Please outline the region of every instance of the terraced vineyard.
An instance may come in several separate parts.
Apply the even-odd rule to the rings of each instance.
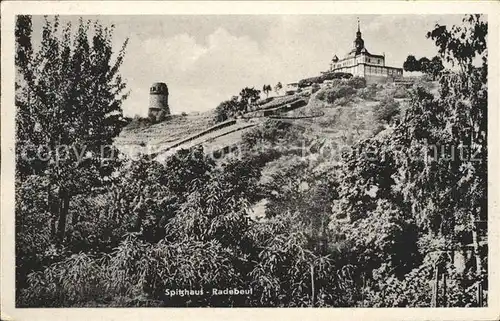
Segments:
[[[210,127],[212,123],[213,114],[210,112],[199,115],[178,116],[160,123],[142,127],[130,128],[126,127],[114,141],[114,144],[120,149],[134,148],[134,150],[143,152],[147,146],[158,146],[171,144]]]

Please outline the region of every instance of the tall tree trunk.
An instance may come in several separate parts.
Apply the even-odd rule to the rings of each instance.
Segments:
[[[431,307],[438,307],[439,287],[439,263],[438,261],[435,265],[434,274],[435,272],[434,279],[434,287],[431,302]]]
[[[311,283],[311,307],[314,307],[315,305],[315,292],[314,271],[314,267],[311,263],[310,267]]]
[[[478,306],[482,306],[482,264],[480,255],[479,240],[476,221],[473,213],[471,210],[470,216],[472,224],[472,235],[473,251],[476,263],[476,275],[478,279],[477,287],[477,302]]]
[[[57,233],[58,241],[61,242],[64,240],[66,225],[67,217],[69,206],[69,195],[66,189],[65,189],[61,187],[59,189],[59,217],[58,222]]]
[[[47,197],[46,201],[47,205],[47,209],[51,215],[50,219],[48,223],[50,227],[50,235],[51,239],[54,239],[56,235],[56,223],[58,212],[58,208],[54,205],[54,201],[52,195],[51,196],[52,190],[52,185],[49,183],[47,187]]]
[[[472,212],[471,213],[471,220],[473,225],[472,230],[472,234],[473,252],[475,257],[476,263],[476,274],[479,278],[480,277],[482,272],[482,264],[479,251],[480,251],[479,246],[479,240],[477,230],[477,226],[475,218]]]
[[[446,271],[444,271],[442,276],[443,288],[443,307],[447,307],[447,282]]]

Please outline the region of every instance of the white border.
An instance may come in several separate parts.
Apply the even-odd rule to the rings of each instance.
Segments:
[[[180,1],[176,2],[132,1],[44,1],[9,1],[1,3],[1,90],[1,230],[0,308],[2,320],[133,320],[141,319],[153,320],[234,320],[278,319],[297,320],[309,319],[336,320],[477,320],[500,320],[500,282],[499,247],[494,245],[500,245],[499,216],[497,200],[499,200],[498,175],[495,171],[499,164],[499,120],[498,105],[500,95],[498,79],[500,73],[498,61],[499,27],[500,2],[472,1],[424,1],[420,2],[372,1],[357,2],[339,1],[295,1],[291,2],[279,1],[237,1]],[[326,308],[288,308],[284,309],[264,308],[132,308],[15,309],[14,301],[14,270],[15,266],[14,249],[14,61],[14,30],[16,14],[57,14],[64,15],[98,15],[177,14],[364,14],[450,14],[483,13],[488,15],[489,87],[488,130],[489,161],[488,165],[489,247],[489,297],[488,308]]]

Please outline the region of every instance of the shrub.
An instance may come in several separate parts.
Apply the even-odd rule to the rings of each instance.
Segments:
[[[392,98],[386,98],[378,104],[374,109],[374,113],[375,119],[376,119],[381,122],[385,122],[389,123],[399,116],[400,112],[399,103],[397,102]]]
[[[381,124],[380,124],[374,129],[373,134],[374,136],[385,130],[385,126]]]
[[[336,73],[327,73],[320,76],[305,78],[306,79],[301,79],[298,83],[299,88],[310,86],[313,84],[318,84],[322,83],[326,80],[331,80],[338,79],[336,80],[346,79],[350,79],[352,78],[352,74],[348,73],[338,72]]]
[[[313,84],[312,87],[312,93],[314,93],[318,91],[319,91],[320,87],[319,84]]]
[[[322,101],[325,101],[327,90],[322,90],[318,92],[316,96],[316,98]]]
[[[340,106],[345,106],[351,102],[352,102],[354,96],[350,95],[349,96],[341,97],[336,100],[336,104]]]
[[[353,77],[353,75],[349,73],[339,72],[336,72],[332,73],[327,73],[322,75],[323,80],[345,79],[349,79]]]
[[[298,85],[299,89],[305,87],[309,86],[316,83],[321,83],[325,80],[320,76],[316,77],[313,77],[302,79],[298,82]]]
[[[347,85],[357,89],[364,88],[366,87],[366,79],[362,77],[355,77],[353,78],[352,78],[347,81]]]
[[[377,88],[376,84],[371,84],[373,85],[359,90],[358,91],[358,96],[363,99],[368,100],[375,100],[377,92]]]
[[[409,98],[409,94],[408,90],[404,87],[402,86],[398,86],[395,91],[393,95],[394,98],[400,98],[398,99],[405,98]]]
[[[132,119],[127,127],[127,129],[134,129],[146,127],[152,124],[152,122],[150,118],[145,118],[138,116],[140,115],[135,115],[133,119]]]
[[[333,79],[331,83],[331,87],[338,87],[342,85],[343,84],[345,84],[345,80],[341,79]]]
[[[349,86],[345,85],[341,85],[340,87],[329,88],[324,90],[324,91],[318,93],[317,98],[321,100],[326,101],[331,104],[335,102],[336,100],[341,98],[345,98],[345,103],[356,91],[355,89]]]

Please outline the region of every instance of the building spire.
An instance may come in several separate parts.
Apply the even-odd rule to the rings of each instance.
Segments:
[[[357,19],[357,27],[358,27],[357,31],[360,32],[360,21],[358,16]]]

